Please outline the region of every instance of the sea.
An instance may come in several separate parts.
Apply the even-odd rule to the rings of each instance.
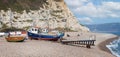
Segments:
[[[113,41],[108,45],[105,46],[111,51],[111,53],[117,57],[120,57],[120,37],[119,38]],[[120,36],[120,33],[120,32],[110,32],[110,33]]]
[[[120,31],[91,31],[94,32],[103,33],[107,33],[114,34],[120,36]]]
[[[117,57],[120,57],[120,37],[119,38],[109,43],[111,44],[105,46],[111,51],[111,53]],[[104,32],[106,31],[102,32],[104,31],[99,31],[97,32],[108,33],[114,34],[120,36],[120,32],[120,31],[114,32],[116,31],[107,32],[109,31]]]

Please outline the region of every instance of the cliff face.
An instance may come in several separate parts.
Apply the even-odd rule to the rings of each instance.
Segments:
[[[53,29],[56,28],[66,28],[76,31],[85,31],[83,32],[89,31],[89,29],[85,27],[80,25],[78,21],[75,17],[71,12],[67,6],[66,5],[64,1],[65,0],[11,0],[13,1],[9,0],[0,0],[0,20],[1,26],[0,26],[1,28],[6,27],[10,27],[12,25],[14,27],[21,28],[25,28],[30,26],[34,26],[32,25],[36,26],[44,28],[44,27],[48,27],[49,24],[49,28]]]

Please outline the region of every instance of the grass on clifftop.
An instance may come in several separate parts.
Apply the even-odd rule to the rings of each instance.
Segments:
[[[15,11],[20,12],[24,10],[28,11],[31,10],[38,10],[40,8],[38,7],[43,7],[43,4],[47,4],[49,3],[45,1],[47,0],[0,0],[0,10],[8,10],[8,8],[11,8],[12,11]]]

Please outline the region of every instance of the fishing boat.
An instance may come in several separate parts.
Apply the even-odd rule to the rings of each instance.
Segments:
[[[44,40],[57,41],[57,40],[62,38],[64,35],[64,33],[62,32],[56,31],[58,30],[53,30],[49,31],[48,29],[42,29],[37,27],[33,27],[29,29],[27,35],[28,33],[28,37],[31,39],[37,39]]]
[[[16,31],[12,32],[6,33],[5,38],[8,42],[23,42],[25,40],[26,34],[26,33],[19,31]]]
[[[25,38],[21,36],[22,37],[18,36],[13,36],[15,37],[6,37],[5,39],[9,42],[23,42]]]
[[[50,17],[49,15],[50,15],[50,10],[43,10],[42,12],[46,12],[46,14],[47,15],[46,18],[39,18],[45,21],[44,21],[47,26],[46,27],[43,27],[44,25],[41,26],[36,26],[37,23],[36,20],[35,20],[36,18],[33,18],[33,15],[32,18],[33,18],[33,23],[32,26],[28,29],[27,34],[28,34],[28,38],[32,39],[51,40],[51,41],[57,41],[58,39],[61,39],[64,36],[64,33],[57,30],[54,30],[54,29],[52,30],[50,29],[50,27],[49,27],[49,20],[51,19],[49,18]],[[48,15],[47,14],[48,14]]]

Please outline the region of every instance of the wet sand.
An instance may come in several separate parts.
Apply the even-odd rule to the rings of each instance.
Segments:
[[[99,48],[104,51],[112,54],[108,48],[105,46],[107,45],[111,44],[109,43],[111,42],[117,39],[118,39],[117,35],[116,37],[108,39],[102,42],[98,45]]]

